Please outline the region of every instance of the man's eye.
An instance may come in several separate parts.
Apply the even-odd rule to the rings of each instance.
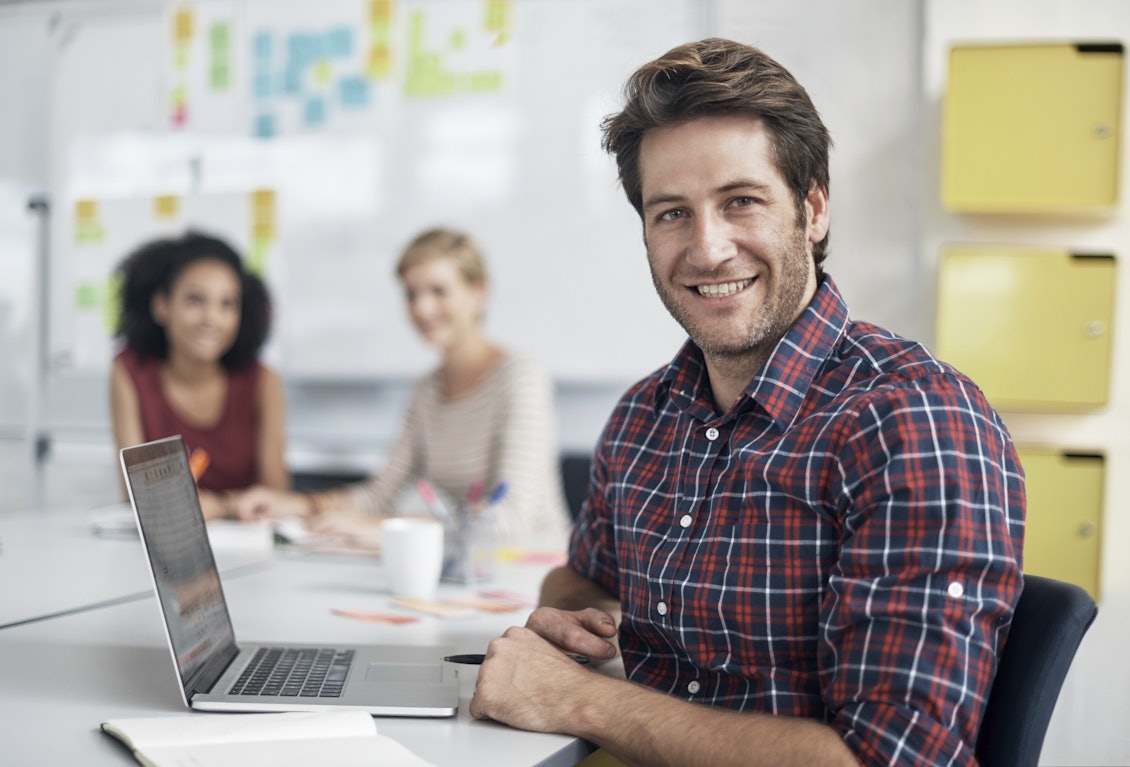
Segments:
[[[676,220],[685,216],[685,212],[680,209],[675,209],[673,210],[666,211],[659,216],[659,220],[666,221]]]

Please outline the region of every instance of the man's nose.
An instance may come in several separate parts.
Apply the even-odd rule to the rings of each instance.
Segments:
[[[705,270],[714,269],[733,256],[735,248],[730,224],[717,214],[707,212],[698,214],[694,219],[693,234],[688,255],[690,261],[696,266]]]

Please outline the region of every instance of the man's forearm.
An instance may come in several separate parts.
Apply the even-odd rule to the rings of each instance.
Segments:
[[[562,729],[598,744],[627,763],[641,767],[682,767],[699,764],[715,767],[768,765],[829,766],[858,767],[858,762],[837,731],[824,723],[813,720],[727,710],[687,702],[624,681],[592,678],[581,705],[573,705],[569,723]]]
[[[542,584],[538,606],[559,608],[565,610],[581,610],[592,607],[608,612],[619,623],[620,608],[619,601],[592,581],[578,573],[569,566],[564,565],[549,572]]]

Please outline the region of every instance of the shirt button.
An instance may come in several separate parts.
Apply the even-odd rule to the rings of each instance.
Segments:
[[[717,440],[719,436],[719,432],[717,428],[713,427],[709,427],[706,431],[706,436],[708,440],[713,441]]]
[[[690,682],[687,687],[689,693],[693,694],[697,694],[701,688],[701,684],[696,680]]]
[[[689,515],[684,515],[680,520],[681,527],[685,528],[689,527],[692,523],[692,517]]]
[[[662,616],[666,615],[668,611],[668,607],[666,603],[662,601],[658,602],[656,609],[658,613]]]
[[[955,581],[950,583],[947,590],[948,594],[955,599],[963,596],[964,592],[964,588],[960,582]]]

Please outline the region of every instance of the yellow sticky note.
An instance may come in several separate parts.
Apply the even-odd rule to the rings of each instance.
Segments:
[[[188,7],[182,7],[175,13],[173,21],[173,36],[175,41],[179,43],[186,42],[193,36],[194,22],[194,15],[192,9]]]
[[[75,202],[75,217],[78,222],[89,222],[95,220],[98,214],[98,203],[94,200],[86,199],[88,200],[79,200]]]
[[[179,207],[179,197],[175,195],[159,195],[153,198],[153,213],[155,218],[162,219],[169,219],[174,218],[178,215]]]

